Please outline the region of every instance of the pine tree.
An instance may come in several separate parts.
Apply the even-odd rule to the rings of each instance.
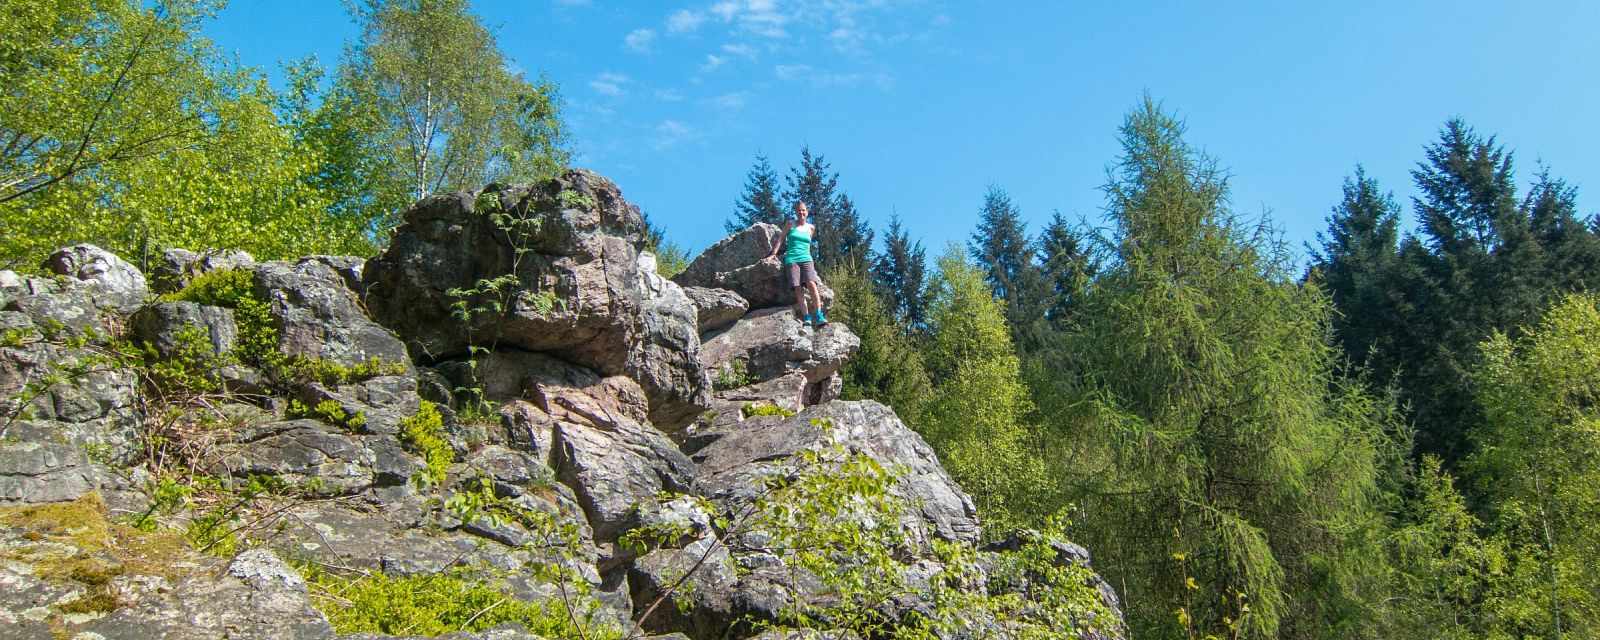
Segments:
[[[926,262],[925,251],[920,241],[913,241],[903,226],[898,214],[891,216],[884,242],[884,249],[873,264],[872,275],[880,296],[894,317],[910,332],[920,331],[927,326],[927,295],[925,277]]]
[[[1340,311],[1333,319],[1334,338],[1354,365],[1362,366],[1374,364],[1374,351],[1390,352],[1395,331],[1402,322],[1392,298],[1396,264],[1399,258],[1399,208],[1391,195],[1381,191],[1376,181],[1365,174],[1364,169],[1358,166],[1354,175],[1344,181],[1342,200],[1328,219],[1328,231],[1317,235],[1320,248],[1312,248],[1312,273]],[[1383,359],[1384,368],[1376,372],[1382,381],[1393,375],[1393,359]]]
[[[758,223],[766,223],[782,226],[787,215],[780,201],[778,176],[765,155],[757,154],[755,163],[747,174],[744,190],[736,204],[736,211],[733,217],[723,223],[726,230],[729,234],[741,231]]]
[[[785,177],[786,187],[783,196],[786,212],[791,211],[796,202],[805,202],[812,223],[820,228],[830,224],[837,201],[838,174],[829,172],[830,167],[822,155],[814,155],[807,146],[801,149],[801,164],[797,167],[791,167],[789,175]],[[819,244],[829,241],[825,238],[819,240]]]

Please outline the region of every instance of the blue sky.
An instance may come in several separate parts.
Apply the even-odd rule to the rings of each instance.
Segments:
[[[1099,221],[1106,166],[1117,156],[1116,128],[1146,90],[1187,122],[1190,142],[1218,159],[1232,174],[1234,207],[1247,216],[1268,212],[1294,247],[1313,238],[1357,162],[1406,203],[1413,192],[1408,173],[1447,117],[1458,116],[1514,149],[1524,185],[1540,160],[1578,187],[1584,214],[1600,209],[1600,71],[1600,2],[1581,0],[1375,2],[962,2],[938,0],[730,0],[618,2],[599,0],[475,0],[472,7],[496,33],[507,56],[529,75],[546,75],[561,86],[578,163],[610,177],[678,242],[695,251],[718,239],[755,154],[765,152],[782,172],[797,161],[802,144],[824,155],[840,174],[840,184],[877,227],[896,211],[933,252],[969,236],[987,185],[1008,189],[1034,231],[1055,211]],[[332,0],[233,0],[205,32],[242,62],[274,72],[278,62],[313,54],[331,66],[355,31],[341,4]]]

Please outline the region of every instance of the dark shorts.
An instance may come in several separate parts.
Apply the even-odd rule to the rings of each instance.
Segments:
[[[798,288],[809,282],[813,282],[817,280],[813,262],[807,261],[808,262],[793,263],[786,265],[789,282],[792,288]]]

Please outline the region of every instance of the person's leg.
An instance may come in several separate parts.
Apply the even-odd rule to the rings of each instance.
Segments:
[[[807,282],[806,287],[809,292],[816,319],[819,324],[827,324],[826,316],[823,311],[823,305],[820,296],[820,291],[818,285],[818,281],[813,271],[811,278]]]
[[[799,263],[785,265],[788,281],[794,296],[794,314],[803,321],[809,318],[809,313],[806,307],[806,300],[803,276],[803,272]]]

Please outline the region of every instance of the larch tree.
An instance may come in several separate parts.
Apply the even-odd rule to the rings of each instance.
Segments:
[[[1135,637],[1301,638],[1338,631],[1355,637],[1376,605],[1362,581],[1381,574],[1381,550],[1371,544],[1382,517],[1377,508],[1380,454],[1387,450],[1394,412],[1382,400],[1336,375],[1336,351],[1326,340],[1332,310],[1321,290],[1295,282],[1287,252],[1260,226],[1238,224],[1227,207],[1227,185],[1216,165],[1183,142],[1183,126],[1147,98],[1121,127],[1123,155],[1112,168],[1105,189],[1116,251],[1111,267],[1096,280],[1060,347],[1069,366],[1052,392],[1062,396],[1062,414],[1051,416],[1050,476],[1058,480],[1066,497],[1084,510],[1077,534],[1097,555],[1097,567],[1121,586]]]

